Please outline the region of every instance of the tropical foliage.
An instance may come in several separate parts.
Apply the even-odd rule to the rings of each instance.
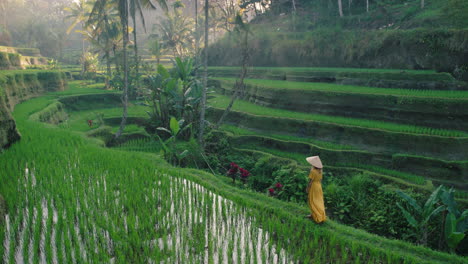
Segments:
[[[185,125],[193,125],[195,128],[199,114],[199,107],[201,95],[201,86],[199,81],[195,75],[195,70],[192,58],[184,59],[176,58],[174,68],[169,72],[163,65],[159,65],[157,73],[149,76],[147,82],[146,103],[151,107],[151,111],[149,112],[150,118],[155,127],[170,127],[170,122],[172,116],[179,120],[184,120]],[[191,137],[188,130],[185,134],[185,138]]]

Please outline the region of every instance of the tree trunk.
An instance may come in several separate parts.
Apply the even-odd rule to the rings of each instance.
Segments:
[[[205,42],[204,49],[204,64],[203,83],[202,98],[201,102],[200,121],[200,125],[198,137],[198,141],[202,148],[203,150],[204,148],[204,144],[203,140],[205,124],[205,120],[206,98],[207,89],[208,73],[208,48],[209,26],[208,22],[209,18],[209,4],[208,0],[205,0],[205,35],[204,44]]]
[[[421,0],[421,9],[424,9],[425,5],[425,0]]]
[[[242,65],[242,69],[239,82],[236,81],[234,88],[234,93],[229,104],[218,121],[215,127],[215,130],[219,128],[230,111],[235,101],[239,96],[244,89],[244,79],[246,78],[247,72],[247,65],[249,56],[248,47],[248,31],[245,32],[245,33],[242,52],[243,56]]]
[[[195,62],[196,66],[198,64],[199,52],[199,39],[198,22],[198,0],[195,0]]]
[[[3,30],[6,31],[7,29],[7,2],[5,1],[1,1],[0,5],[2,10],[3,15],[2,18],[3,16],[2,22]]]
[[[338,0],[338,5],[339,13],[340,17],[343,17],[342,1],[343,0]]]
[[[122,134],[124,129],[125,129],[127,117],[128,115],[128,71],[127,50],[127,46],[129,37],[128,34],[128,7],[126,4],[124,8],[125,12],[125,14],[126,20],[125,18],[122,24],[123,30],[123,55],[124,87],[122,98],[123,107],[123,111],[121,123],[118,131],[115,135],[115,139],[118,139]]]
[[[106,57],[107,71],[107,75],[105,79],[105,83],[106,89],[110,89],[110,85],[109,80],[110,82],[112,71],[111,73],[111,68],[110,51],[108,50],[105,51]]]
[[[366,11],[368,14],[369,10],[369,0],[366,0]]]
[[[82,60],[83,58],[82,66],[81,75],[84,80],[85,66],[85,39],[83,35],[82,44]],[[84,27],[85,29],[83,22],[82,24],[82,30],[84,30]]]
[[[138,54],[137,39],[136,18],[136,14],[134,14],[132,18],[133,19],[133,23],[134,29],[133,29],[134,49],[134,57],[136,70],[135,75],[136,73],[135,79],[135,83],[134,87],[130,92],[130,97],[132,98],[136,98],[136,89],[138,88],[139,84],[139,63]]]
[[[296,5],[295,0],[292,0],[293,10],[295,13],[296,11]]]

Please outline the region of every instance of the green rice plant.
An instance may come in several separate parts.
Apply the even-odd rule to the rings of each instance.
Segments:
[[[424,177],[417,175],[401,172],[394,170],[387,169],[380,167],[362,164],[354,164],[344,163],[342,164],[336,164],[339,166],[347,167],[360,168],[365,169],[369,171],[379,173],[396,177],[418,185],[424,185],[426,184],[426,180]]]
[[[355,94],[360,94],[364,95],[368,94],[375,95],[388,95],[404,97],[433,98],[450,99],[468,99],[468,91],[433,90],[402,89],[388,88],[377,88],[362,86],[346,85],[342,85],[323,83],[307,83],[301,82],[272,80],[252,79],[246,79],[245,83],[258,89],[275,90],[280,90],[286,92],[295,90],[302,91],[318,91],[330,94],[336,93]],[[219,80],[228,87],[231,87],[235,82],[235,78],[211,78],[215,80]]]
[[[236,126],[226,124],[221,126],[221,130],[229,132],[235,135],[253,135],[266,136],[277,139],[290,141],[294,141],[310,143],[324,148],[338,150],[351,150],[355,149],[354,147],[345,145],[335,144],[330,142],[322,141],[306,138],[296,137],[285,135],[277,134],[266,131],[267,132],[260,132],[253,130]]]
[[[192,169],[171,168],[159,157],[142,153],[102,148],[83,138],[79,132],[46,126],[29,119],[30,114],[39,111],[56,99],[57,94],[46,98],[38,98],[19,105],[15,109],[14,116],[24,138],[0,156],[0,165],[7,172],[0,174],[0,191],[9,204],[9,212],[14,220],[14,232],[21,232],[22,209],[32,206],[38,211],[33,219],[33,263],[41,262],[41,254],[46,254],[46,260],[54,258],[53,229],[62,240],[55,243],[63,245],[60,262],[88,262],[144,263],[152,261],[199,263],[205,257],[213,263],[223,259],[230,248],[232,252],[246,252],[244,248],[235,247],[234,241],[239,241],[241,232],[237,232],[239,227],[245,226],[245,232],[252,242],[252,251],[256,251],[254,261],[261,260],[271,262],[275,252],[285,252],[282,256],[286,262],[308,262],[312,259],[322,262],[336,262],[330,257],[335,248],[329,240],[335,234],[335,243],[357,244],[357,251],[365,252],[363,259],[368,255],[366,248],[374,247],[380,261],[384,260],[388,251],[397,263],[406,260],[421,263],[463,263],[463,258],[413,246],[401,241],[389,240],[329,221],[320,227],[301,217],[308,211],[305,205],[287,203],[230,185],[228,179]],[[189,250],[192,231],[198,229],[194,236],[208,236],[209,246],[208,252],[217,252],[217,254],[204,255],[206,251]],[[48,253],[40,245],[43,233],[52,244]],[[301,243],[317,236],[317,247],[311,248],[309,243]],[[47,207],[46,229],[42,228],[43,213]],[[57,225],[52,220],[55,207],[58,217]],[[32,176],[25,179],[26,167]],[[278,246],[279,238],[287,241]],[[94,237],[94,229],[102,235]]]
[[[310,71],[314,72],[315,71],[320,72],[318,71],[331,72],[352,72],[363,73],[367,72],[374,73],[389,73],[400,74],[402,70],[396,69],[382,69],[360,68],[344,68],[334,67],[336,68],[328,67],[255,67],[251,69],[266,70],[270,70],[294,72],[305,72]],[[436,72],[432,70],[405,70],[406,73],[411,74],[435,74]],[[230,70],[237,71],[241,68],[237,67],[217,66],[212,66],[208,68],[211,70]]]
[[[238,111],[254,115],[262,116],[294,119],[320,122],[342,126],[353,126],[365,128],[373,130],[380,130],[392,132],[414,134],[427,135],[443,137],[447,137],[464,138],[468,137],[468,133],[454,130],[436,129],[428,129],[424,127],[385,122],[363,119],[321,115],[296,112],[260,106],[241,100],[237,100],[232,109],[234,111]],[[210,105],[215,108],[222,109],[228,105],[229,101],[228,97],[218,95],[210,100]]]

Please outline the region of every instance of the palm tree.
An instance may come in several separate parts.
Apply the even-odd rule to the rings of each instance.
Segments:
[[[116,9],[112,5],[108,3],[106,8],[104,9],[104,13],[99,16],[93,13],[90,15],[86,24],[93,32],[87,32],[89,38],[92,45],[96,47],[105,54],[103,57],[106,61],[107,67],[107,73],[105,79],[105,84],[107,89],[111,88],[109,82],[112,76],[111,65],[111,58],[110,54],[113,49],[120,41],[122,37],[121,31],[121,25],[118,19],[118,13]]]
[[[199,40],[198,23],[198,0],[194,0],[195,4],[194,8],[195,10],[195,29],[194,33],[195,43],[195,62],[197,65],[198,60],[199,50]]]
[[[130,14],[132,19],[133,27],[133,38],[134,46],[133,44],[134,52],[134,60],[136,71],[137,83],[139,76],[139,58],[138,54],[137,35],[137,27],[136,20],[137,14],[140,18],[144,29],[146,32],[146,26],[144,16],[142,11],[142,7],[150,9],[156,9],[157,7],[152,0],[128,0],[130,8]],[[167,5],[166,0],[156,0],[157,4],[165,11],[167,11]],[[132,90],[132,96],[134,96],[135,90]]]
[[[164,51],[164,49],[162,45],[160,40],[157,38],[148,42],[148,47],[152,56],[156,59],[156,69],[158,69],[159,68],[160,60]]]
[[[92,32],[87,31],[85,32],[88,36],[88,40],[95,49],[99,52],[103,53],[103,59],[106,60],[106,70],[105,83],[106,89],[110,89],[110,79],[112,79],[112,75],[111,64],[112,60],[111,53],[118,44],[122,39],[120,27],[120,23],[113,23],[108,25],[108,30],[104,31],[97,31],[97,28],[93,28]]]
[[[119,130],[115,135],[115,139],[119,138],[123,132],[125,127],[128,114],[128,71],[127,48],[129,40],[128,32],[129,34],[128,23],[129,13],[127,0],[97,0],[94,6],[90,16],[103,17],[109,4],[116,6],[117,8],[122,29],[123,41],[123,66],[124,78],[122,100],[123,106],[123,110],[122,119]]]
[[[166,13],[166,18],[158,26],[161,35],[161,39],[165,47],[172,49],[173,53],[175,57],[184,57],[193,47],[193,33],[192,35],[193,22],[190,18],[184,17],[180,11],[179,8],[183,7],[183,5],[176,5],[176,4],[181,2],[177,2],[174,6],[174,10],[172,14],[170,13]]]
[[[125,127],[128,114],[128,76],[129,70],[128,65],[127,48],[129,41],[129,25],[128,21],[129,17],[129,4],[132,5],[130,1],[137,1],[134,6],[141,7],[141,0],[97,0],[93,8],[92,13],[98,16],[105,13],[105,11],[107,4],[114,4],[117,8],[119,15],[123,37],[123,70],[124,74],[123,93],[122,97],[123,109],[122,120],[119,129],[115,135],[115,139],[118,139],[122,134]],[[156,8],[151,0],[147,0],[146,5]],[[164,9],[165,4],[165,0],[156,0]]]
[[[203,81],[202,98],[201,102],[200,121],[200,125],[198,137],[198,141],[199,143],[202,147],[204,150],[203,138],[204,134],[205,120],[206,98],[207,89],[208,75],[208,67],[207,69],[208,61],[208,51],[209,23],[208,25],[209,19],[209,1],[205,0],[205,35],[204,44],[205,42],[204,49],[204,66]]]
[[[66,32],[68,34],[79,24],[81,24],[82,28],[84,31],[86,27],[85,22],[87,19],[91,10],[91,3],[86,1],[87,0],[80,0],[72,3],[71,7],[67,7],[63,9],[71,14],[69,14],[69,15],[64,18],[70,19],[74,19],[72,23],[68,28]],[[85,52],[85,38],[83,38],[82,43],[82,56],[84,56]],[[84,74],[84,66],[83,64],[82,70],[82,74]]]

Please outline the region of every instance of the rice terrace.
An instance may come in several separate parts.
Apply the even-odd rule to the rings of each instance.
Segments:
[[[468,0],[0,0],[0,263],[262,263],[269,264],[304,263],[351,263],[468,264]]]

